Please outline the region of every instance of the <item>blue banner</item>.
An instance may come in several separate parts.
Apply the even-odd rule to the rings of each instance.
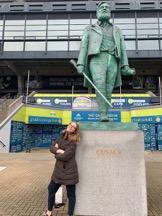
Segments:
[[[84,121],[88,122],[86,121],[91,122],[95,122],[99,121],[99,116],[100,118],[99,112],[95,111],[73,111],[72,114],[72,121],[77,121],[86,122]],[[118,111],[110,111],[108,114],[108,119],[109,117],[110,121],[117,122],[121,122],[121,113]]]
[[[147,106],[151,104],[151,97],[136,97],[128,98],[124,97],[126,98],[122,97],[124,98],[112,98],[111,102],[113,107],[116,108],[127,108],[138,107]]]

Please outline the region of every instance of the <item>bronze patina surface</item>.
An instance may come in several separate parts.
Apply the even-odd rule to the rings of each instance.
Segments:
[[[135,75],[135,70],[130,68],[128,62],[124,39],[121,30],[111,22],[111,15],[110,6],[106,2],[102,2],[98,4],[97,13],[97,23],[86,27],[84,31],[80,48],[80,51],[77,63],[77,69],[80,74],[84,73],[94,84],[99,91],[96,91],[96,97],[99,110],[100,114],[100,121],[108,121],[107,114],[110,106],[102,96],[102,95],[108,99],[110,103],[113,89],[122,85],[121,75]],[[91,88],[92,86],[86,77],[84,84],[86,87]],[[100,91],[103,95],[99,94]]]

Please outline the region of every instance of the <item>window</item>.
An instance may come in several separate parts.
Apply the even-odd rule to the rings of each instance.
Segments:
[[[60,36],[68,37],[68,20],[49,20],[48,23],[48,39],[58,39],[62,37]]]
[[[4,51],[23,51],[23,42],[5,42],[4,45]]]
[[[125,41],[126,46],[126,50],[135,50],[136,49],[135,46],[135,41],[131,40],[133,41],[127,41],[129,40]]]
[[[70,49],[69,47],[70,51],[76,50],[77,51],[79,51],[80,47],[80,41],[70,41]]]
[[[137,30],[138,38],[142,38],[146,37],[144,38],[154,37],[158,37],[158,27],[157,18],[138,18],[137,21]]]
[[[4,39],[8,39],[12,40],[13,39],[14,41],[14,37],[17,36],[24,36],[24,30],[25,20],[6,20],[5,24],[5,28]]]
[[[158,40],[138,40],[138,50],[159,50],[159,47]]]
[[[158,22],[157,13],[153,12],[147,12],[143,13],[139,12],[137,14],[137,30],[138,38],[152,38],[150,37],[157,38],[158,36]]]
[[[67,51],[68,49],[68,42],[66,41],[54,41],[52,42],[48,42],[48,45],[47,50],[50,51]]]
[[[156,24],[154,23],[158,23],[158,21],[157,17],[149,17],[145,18],[147,17],[143,17],[141,18],[137,18],[137,23],[147,23],[145,24],[153,23]]]
[[[26,37],[30,37],[28,36],[32,37],[32,36],[36,38],[37,39],[45,39],[46,35],[46,20],[27,20],[26,23]]]
[[[156,37],[157,39],[158,35],[158,29],[145,29],[143,25],[143,28],[141,25],[141,28],[137,30],[137,35],[138,33],[137,37],[140,38],[155,38]]]
[[[26,42],[25,45],[25,51],[45,51],[45,42],[38,42],[34,41],[36,42]]]
[[[76,36],[80,37],[83,33],[84,29],[89,25],[90,25],[90,19],[71,19],[70,22],[70,37]]]
[[[121,29],[122,33],[125,37],[126,38],[135,38],[135,19],[133,18],[115,18],[114,21],[114,25],[119,27]]]
[[[135,19],[133,18],[114,18],[114,23],[116,24],[120,24],[118,25],[123,24],[131,24],[129,23],[134,24],[135,23]]]

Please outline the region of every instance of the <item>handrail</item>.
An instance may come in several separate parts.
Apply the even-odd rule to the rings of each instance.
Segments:
[[[3,147],[7,147],[6,146],[0,139],[0,143]]]
[[[30,97],[32,97],[38,92],[35,91],[33,91],[27,96],[25,96],[24,95],[23,100],[24,105],[26,102],[26,97],[27,97],[27,99]],[[28,100],[27,100],[27,104],[28,104]]]
[[[11,99],[6,99],[6,101],[4,103],[0,104],[0,109],[2,110],[3,114],[2,119],[1,117],[1,121],[6,120],[4,119],[8,117],[7,116],[11,114],[17,106],[18,107],[21,103],[22,105],[22,100],[23,96],[20,96],[20,97],[16,99],[12,99],[8,105],[7,101]]]
[[[8,114],[10,115],[6,117],[0,124],[0,131],[2,127],[12,118],[15,114],[23,105],[23,103],[22,103],[10,114]]]
[[[23,96],[18,97],[20,98],[15,99],[15,101],[8,106],[6,108],[6,112],[4,114],[4,118],[3,118],[1,123],[0,121],[0,130],[3,126],[15,113],[16,112],[24,105],[23,100]],[[33,91],[33,92],[30,93],[29,96],[32,96],[38,92]]]
[[[36,91],[33,91],[27,96],[30,97],[37,93]]]
[[[20,97],[15,99],[8,107],[10,108],[11,107],[20,100],[21,102],[21,100],[23,97],[24,96],[20,96]]]

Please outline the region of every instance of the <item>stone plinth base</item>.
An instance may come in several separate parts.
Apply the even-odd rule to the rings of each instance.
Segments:
[[[147,216],[146,186],[145,175],[144,150],[144,141],[143,132],[134,129],[127,131],[124,126],[121,130],[110,127],[110,123],[104,123],[108,125],[107,130],[95,129],[91,130],[91,126],[88,130],[83,126],[81,130],[81,142],[78,144],[76,157],[80,176],[80,181],[77,187],[77,200],[75,210],[75,215],[100,216]]]

